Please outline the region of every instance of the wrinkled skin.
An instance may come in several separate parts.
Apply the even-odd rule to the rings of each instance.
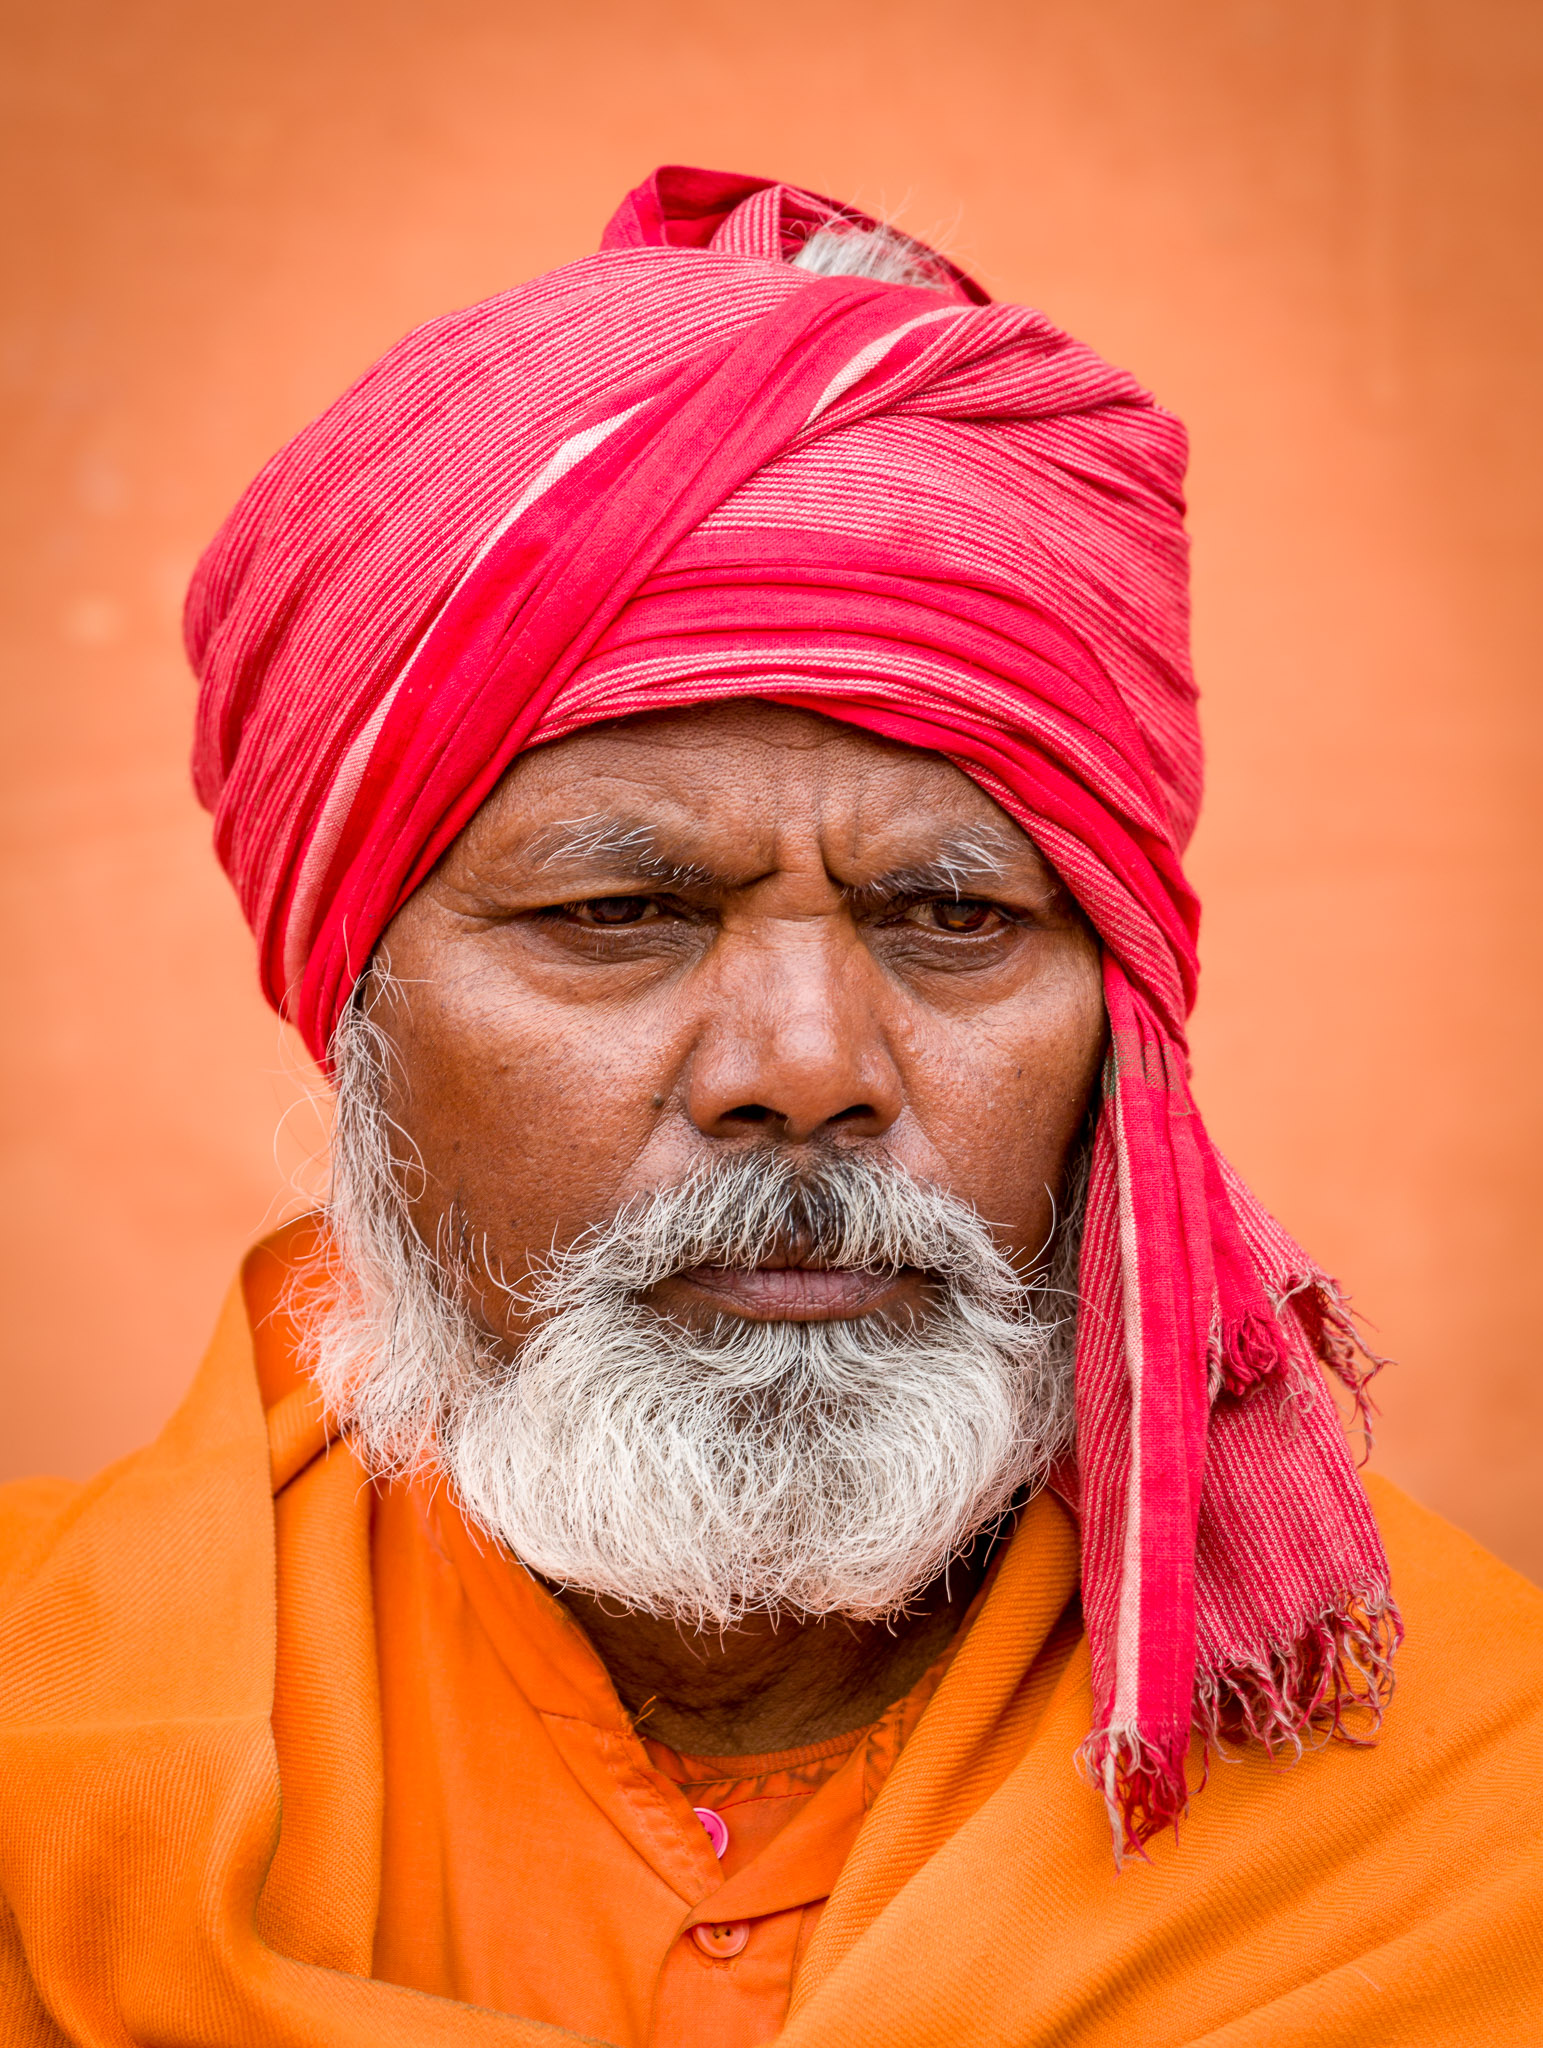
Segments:
[[[733,1147],[863,1148],[971,1202],[1025,1268],[1047,1243],[1067,1156],[1083,1122],[1102,1050],[1103,1020],[1097,941],[1027,835],[945,759],[801,712],[749,700],[593,728],[521,758],[385,934],[385,955],[408,994],[379,1013],[399,1055],[394,1115],[419,1156],[414,1223],[430,1246],[447,1233],[512,1282],[643,1190],[678,1181],[709,1153]],[[791,1747],[862,1725],[907,1690],[947,1644],[976,1580],[959,1567],[894,1628],[760,1618],[720,1639],[567,1594],[629,1707],[649,1701],[648,1732],[695,1754],[733,1755]],[[924,1312],[927,1280],[802,1270],[791,1246],[770,1271],[686,1275],[659,1288],[655,1306],[678,1319],[729,1314],[799,1318]],[[475,1307],[513,1348],[521,1329],[502,1292],[485,1286]],[[575,836],[599,847],[553,858]]]

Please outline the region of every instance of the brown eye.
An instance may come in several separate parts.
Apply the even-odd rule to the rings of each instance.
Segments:
[[[634,896],[614,896],[591,899],[574,907],[575,913],[581,920],[595,926],[613,927],[635,924],[643,920],[651,907],[649,897]]]
[[[978,899],[951,899],[941,898],[932,900],[920,907],[924,921],[935,929],[952,934],[969,935],[981,932],[999,915],[994,906]]]

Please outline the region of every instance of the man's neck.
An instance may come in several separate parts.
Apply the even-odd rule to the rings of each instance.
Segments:
[[[986,1559],[979,1555],[959,1561],[909,1612],[892,1623],[756,1615],[733,1630],[703,1632],[637,1613],[623,1612],[573,1588],[559,1596],[587,1633],[640,1732],[685,1753],[706,1756],[762,1755],[802,1747],[865,1726],[905,1695],[948,1647],[983,1577]]]

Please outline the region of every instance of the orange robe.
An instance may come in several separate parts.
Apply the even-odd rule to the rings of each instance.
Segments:
[[[664,1753],[622,1759],[665,1803],[661,1847],[687,1939],[692,1920],[752,1919],[752,1940],[736,1958],[702,1960],[705,1981],[728,1987],[753,1952],[754,1925],[819,1903],[777,1905],[767,1872],[849,1832],[818,1926],[793,1941],[788,2048],[915,2048],[934,2043],[1060,2048],[1522,2043],[1543,2040],[1543,1852],[1534,1801],[1543,1770],[1543,1596],[1448,1527],[1380,1483],[1373,1490],[1409,1630],[1395,1702],[1376,1748],[1328,1747],[1283,1770],[1254,1754],[1216,1764],[1180,1835],[1116,1876],[1101,1803],[1070,1762],[1091,1715],[1087,1650],[1075,1623],[1076,1535],[1059,1505],[1043,1496],[1025,1514],[982,1603],[902,1747],[903,1705],[873,1800],[835,1814],[843,1761],[738,1868],[713,1869],[676,1808]],[[328,1436],[305,1385],[262,1399],[246,1296],[234,1290],[195,1388],[158,1442],[82,1487],[38,1481],[0,1491],[0,2033],[19,2048],[140,2043],[179,2048],[559,2047],[555,2016],[661,2044],[733,2040],[733,1999],[647,2014],[577,1984],[565,2013],[501,2012],[373,1975],[422,1971],[398,1827],[414,1796],[397,1788],[392,1622],[377,1640],[376,1583],[388,1574],[386,1522],[351,1453]],[[559,1958],[540,1996],[562,1997],[562,1958],[637,1986],[638,1929],[620,1895],[637,1874],[567,1850],[559,1837],[504,1844],[482,1880],[462,1857],[447,1932],[529,1948],[547,1943]],[[407,1568],[471,1579],[454,1546],[393,1522]],[[563,1760],[589,1750],[588,1798],[615,1801],[600,1716]],[[504,1815],[519,1796],[506,1760],[489,1776]],[[405,1489],[392,1514],[419,1513]]]
[[[592,1646],[560,1605],[492,1546],[479,1544],[443,1496],[395,1486],[375,1506],[372,1548],[382,1701],[384,1804],[381,1892],[372,1966],[376,1978],[560,2024],[629,2048],[667,2042],[695,2048],[751,2048],[774,2037],[785,2019],[797,1965],[872,1802],[943,1674],[936,1668],[871,1728],[783,1755],[722,1760],[686,1758],[637,1734]],[[721,1862],[694,1808],[715,1813],[728,1832]]]

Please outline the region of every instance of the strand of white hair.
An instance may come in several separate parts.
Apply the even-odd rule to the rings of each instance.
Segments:
[[[881,282],[941,290],[951,289],[952,280],[946,266],[934,252],[888,224],[865,225],[837,219],[815,230],[790,260],[792,267],[822,276],[853,276]]]
[[[531,1330],[514,1356],[476,1319],[465,1247],[422,1243],[408,1201],[413,1151],[390,1117],[392,1042],[382,1020],[408,993],[377,968],[346,1011],[332,1049],[337,1096],[329,1218],[335,1272],[309,1316],[314,1373],[366,1467],[379,1476],[442,1473],[468,1517],[541,1576],[699,1627],[727,1626],[756,1610],[876,1617],[900,1612],[1035,1486],[1070,1440],[1080,1190],[1073,1190],[1045,1268],[1018,1274],[968,1204],[859,1153],[810,1160],[776,1145],[717,1159],[682,1184],[633,1203],[543,1264],[517,1297]],[[699,1264],[755,1265],[795,1231],[833,1265],[927,1272],[936,1304],[919,1326],[899,1328],[877,1317],[810,1324],[723,1319],[706,1331],[686,1329],[649,1309],[642,1296],[661,1279]]]

